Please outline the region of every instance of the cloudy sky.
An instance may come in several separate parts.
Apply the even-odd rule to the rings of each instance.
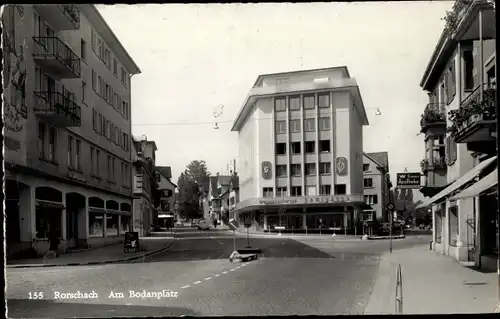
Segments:
[[[419,164],[424,155],[423,136],[418,136],[420,116],[427,102],[427,95],[418,85],[444,25],[441,19],[452,6],[452,1],[418,2],[281,4],[216,5],[99,5],[98,9],[141,69],[143,73],[132,78],[132,119],[134,135],[146,134],[149,140],[155,140],[158,147],[157,165],[171,165],[175,181],[191,159],[205,160],[211,173],[223,172],[231,159],[238,159],[237,133],[230,131],[231,123],[258,74],[346,65],[358,84],[369,115],[370,126],[364,128],[364,152],[388,151],[393,181],[398,171],[420,171]],[[213,129],[213,111],[219,104],[224,106],[218,130]],[[374,116],[377,108],[382,112],[382,116]]]

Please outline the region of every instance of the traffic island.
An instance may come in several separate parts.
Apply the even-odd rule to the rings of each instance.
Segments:
[[[239,249],[236,251],[240,254],[260,254],[262,253],[262,249],[258,248],[242,248],[244,249]]]
[[[234,251],[229,258],[229,261],[232,262],[240,261],[241,262],[247,262],[252,260],[256,260],[258,257],[258,255],[254,253],[255,254],[241,254],[237,251]]]

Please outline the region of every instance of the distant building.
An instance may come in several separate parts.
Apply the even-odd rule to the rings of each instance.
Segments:
[[[209,192],[210,196],[209,200],[210,214],[210,218],[213,219],[221,220],[224,215],[227,219],[229,216],[229,191],[231,179],[231,176],[225,175],[220,175],[217,172],[216,176],[210,176]]]
[[[364,201],[370,207],[363,209],[362,220],[367,222],[374,221],[384,222],[389,220],[386,212],[386,208],[389,201],[390,191],[389,187],[390,179],[389,175],[388,152],[379,152],[377,153],[364,153],[363,169],[364,183],[363,185]]]
[[[133,147],[132,151],[134,160],[133,172],[133,227],[134,231],[139,233],[139,236],[147,236],[150,232],[151,228],[155,223],[157,213],[154,203],[154,195],[158,186],[156,179],[155,160],[155,154],[157,147],[154,141],[148,141],[144,138],[141,140],[133,138]]]
[[[176,193],[177,185],[172,182],[171,179],[172,178],[171,167],[167,166],[157,166],[156,169],[156,179],[158,183],[158,189],[160,200],[160,205],[158,211],[158,226],[166,225],[169,219],[176,219],[176,199],[175,195]]]
[[[351,78],[347,66],[260,75],[250,90],[231,130],[239,133],[239,190],[240,200],[235,209],[235,214],[244,219],[243,215],[251,215],[250,221],[255,219],[257,228],[272,228],[279,224],[288,229],[318,229],[322,227],[346,227],[352,230],[364,208],[363,193],[363,125],[369,125],[363,101],[355,79]]]
[[[231,177],[230,181],[229,194],[229,219],[231,219],[235,218],[234,213],[234,211],[236,207],[236,205],[239,201],[239,177],[236,172],[234,172]]]

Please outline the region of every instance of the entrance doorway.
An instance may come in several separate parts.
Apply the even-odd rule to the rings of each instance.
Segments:
[[[80,213],[84,213],[85,210],[86,200],[84,196],[80,194],[76,193],[67,193],[66,196],[66,236],[67,244],[69,249],[79,247],[79,226],[78,219]]]

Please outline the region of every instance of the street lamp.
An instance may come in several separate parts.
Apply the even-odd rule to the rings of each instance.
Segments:
[[[213,129],[218,130],[219,128],[217,121],[217,118],[221,116],[223,114],[223,110],[224,106],[223,105],[219,105],[214,109],[213,114],[214,120],[214,124]]]

